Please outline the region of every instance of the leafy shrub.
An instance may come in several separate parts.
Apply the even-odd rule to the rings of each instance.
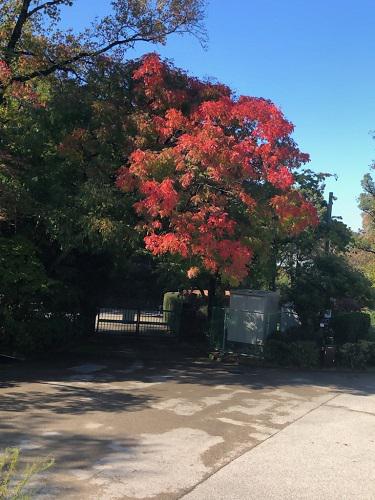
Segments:
[[[19,472],[20,451],[16,448],[7,448],[0,456],[0,499],[9,500],[27,500],[31,499],[31,496],[24,493],[25,488],[33,477],[37,474],[43,472],[52,466],[55,460],[51,459],[39,460],[31,464],[27,464],[23,472]]]
[[[359,341],[368,339],[370,326],[370,314],[359,312],[351,312],[349,313],[339,313],[332,319],[331,324],[334,332],[334,336],[336,344],[354,343]]]
[[[320,351],[316,343],[312,341],[299,341],[291,344],[293,365],[300,367],[305,367],[310,368],[319,366],[319,355]]]
[[[370,323],[369,338],[371,341],[375,341],[375,311],[373,310],[367,310],[366,313],[369,314],[370,318]]]
[[[220,307],[214,307],[212,311],[212,315],[211,320],[209,324],[209,335],[210,343],[211,347],[217,349],[221,349],[223,345],[224,326],[225,320],[225,309]]]
[[[203,338],[207,325],[207,309],[202,299],[201,299],[195,294],[184,291],[183,293],[177,292],[166,292],[163,299],[164,321],[170,324],[172,331],[179,331],[182,338],[183,337],[196,338],[200,337]]]
[[[266,341],[264,348],[264,358],[267,363],[275,364],[281,366],[290,366],[292,363],[291,345],[281,340],[271,339]]]
[[[302,341],[290,342],[290,343],[273,338],[266,341],[264,348],[264,358],[266,362],[277,365],[282,366],[311,367],[315,367],[319,365],[319,349],[316,343],[312,341]]]
[[[170,325],[171,331],[175,333],[179,333],[180,326],[181,320],[181,311],[183,303],[183,296],[178,292],[165,292],[163,300],[163,320]]]
[[[73,339],[81,333],[79,318],[61,314],[52,314],[45,317],[37,316],[22,320],[17,320],[11,317],[5,319],[3,331],[0,338],[0,345],[8,351],[8,352],[32,356],[62,351],[70,347]]]
[[[0,237],[0,281],[1,285],[0,298],[1,307],[12,307],[17,309],[18,314],[26,310],[29,311],[32,304],[42,298],[45,294],[50,284],[43,265],[40,260],[35,246],[26,239],[18,237],[6,238]]]
[[[338,362],[341,366],[353,369],[365,369],[374,353],[374,348],[369,345],[370,343],[363,341],[356,343],[346,343],[341,346],[338,351]]]
[[[315,330],[311,329],[301,326],[295,326],[288,329],[285,333],[281,334],[275,334],[282,340],[289,343],[291,342],[310,341],[315,343],[321,346],[323,339],[323,334],[322,330]]]
[[[178,292],[167,292],[164,294],[163,301],[163,310],[166,311],[172,311],[173,309],[180,308],[183,300],[183,295]]]
[[[375,366],[375,342],[373,341],[371,342],[367,342],[368,352],[368,365],[371,366]]]

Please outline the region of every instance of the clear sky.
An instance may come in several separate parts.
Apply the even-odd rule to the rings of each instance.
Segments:
[[[375,129],[375,0],[230,0],[208,0],[206,24],[209,38],[208,49],[204,50],[193,37],[171,37],[165,47],[146,45],[139,46],[129,57],[155,50],[174,61],[176,65],[199,77],[213,77],[234,89],[238,93],[269,98],[281,108],[288,119],[295,124],[295,138],[301,149],[311,155],[310,168],[316,171],[335,173],[339,178],[328,182],[326,191],[332,190],[337,198],[332,214],[343,217],[343,221],[356,230],[361,226],[360,212],[357,207],[357,198],[361,191],[360,182],[375,157],[375,143],[370,132]],[[96,15],[100,16],[106,13],[109,2],[105,0],[76,0],[75,6],[64,11],[63,23],[78,30]]]

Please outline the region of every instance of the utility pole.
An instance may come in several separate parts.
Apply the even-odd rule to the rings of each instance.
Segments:
[[[329,197],[326,218],[326,219],[328,230],[332,220],[332,210],[334,197],[333,192],[329,192]],[[326,253],[330,253],[330,244],[329,235],[327,235],[327,238],[325,244],[325,249]]]

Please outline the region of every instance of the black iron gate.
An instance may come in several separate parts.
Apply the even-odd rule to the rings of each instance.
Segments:
[[[105,334],[133,336],[158,336],[175,337],[179,335],[180,327],[180,310],[168,310],[127,309],[117,308],[102,308],[97,312],[95,329],[96,333]]]

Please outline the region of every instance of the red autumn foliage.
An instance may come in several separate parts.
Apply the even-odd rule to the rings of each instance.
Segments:
[[[38,94],[34,91],[30,82],[23,83],[16,81],[12,81],[12,73],[11,69],[5,61],[0,60],[0,87],[7,90],[7,94],[14,99],[21,101],[28,102],[37,107],[43,106],[39,100]]]
[[[277,217],[282,228],[295,234],[317,221],[316,209],[293,189],[293,170],[308,160],[308,156],[300,152],[290,136],[293,126],[273,103],[265,99],[245,96],[236,99],[225,86],[204,82],[191,78],[162,61],[155,53],[144,57],[139,67],[133,74],[139,101],[144,103],[146,109],[138,123],[139,144],[144,146],[132,154],[128,165],[120,168],[117,184],[122,190],[135,192],[139,198],[134,206],[146,231],[145,242],[147,248],[156,255],[168,253],[177,254],[191,261],[194,265],[189,270],[188,277],[196,277],[198,265],[212,273],[219,273],[225,277],[239,281],[246,276],[252,255],[250,239],[256,223],[256,212],[260,202],[253,196],[254,187],[257,192],[272,192],[266,207],[270,218]],[[149,138],[143,137],[146,129]]]

